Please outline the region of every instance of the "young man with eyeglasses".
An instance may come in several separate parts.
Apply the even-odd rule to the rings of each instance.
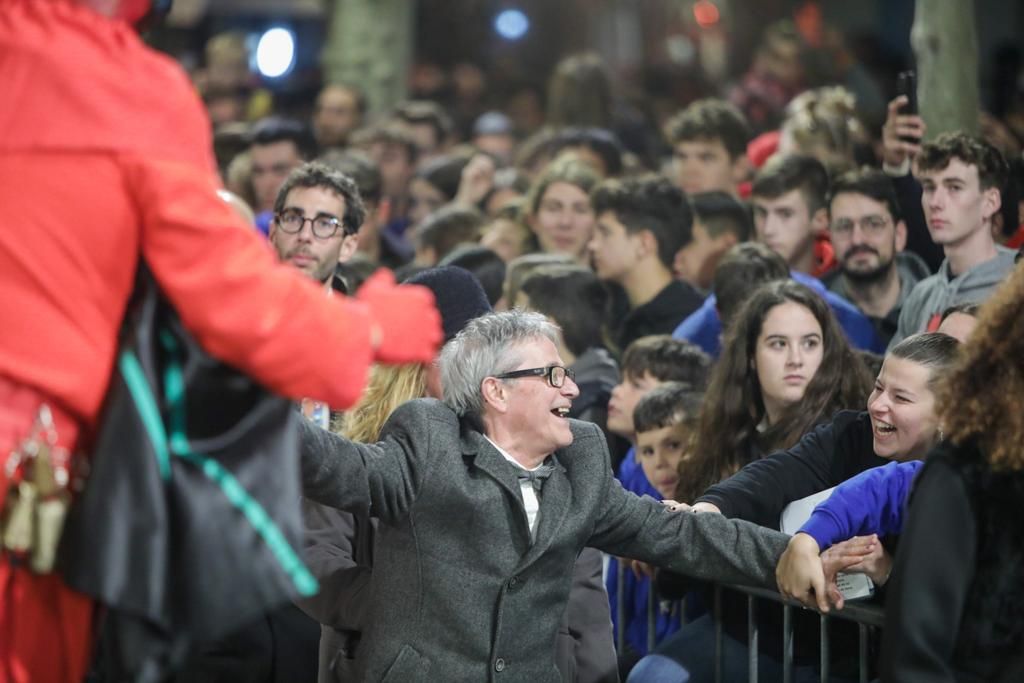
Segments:
[[[317,162],[309,162],[300,166],[290,174],[279,192],[274,205],[274,214],[268,236],[280,259],[296,267],[323,285],[326,291],[330,291],[335,268],[339,262],[348,260],[358,247],[358,231],[365,217],[365,210],[354,182],[343,174]]]
[[[907,232],[892,182],[885,174],[877,170],[866,169],[848,172],[833,181],[829,193],[830,237],[839,265],[822,280],[831,291],[850,301],[871,320],[880,339],[886,344],[896,331],[902,305],[916,283],[930,274],[924,261],[914,253],[904,251],[907,239]]]

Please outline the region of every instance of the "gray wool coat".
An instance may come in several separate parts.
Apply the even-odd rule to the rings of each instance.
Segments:
[[[435,399],[419,399],[399,407],[385,425],[380,444],[357,444],[307,424],[301,431],[304,494],[314,501],[379,518],[371,601],[373,605],[355,663],[362,681],[527,682],[554,683],[560,680],[555,663],[556,634],[567,602],[575,558],[585,546],[659,565],[696,578],[774,587],[774,568],[788,541],[788,536],[722,515],[673,513],[656,501],[626,492],[612,475],[604,437],[594,424],[572,421],[573,444],[552,454],[557,466],[542,491],[536,539],[533,543],[518,482],[512,467],[472,424]]]

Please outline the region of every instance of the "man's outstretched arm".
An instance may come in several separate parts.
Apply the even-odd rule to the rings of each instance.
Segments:
[[[775,565],[786,548],[789,537],[782,533],[740,520],[732,520],[715,513],[673,512],[660,503],[648,497],[641,498],[624,490],[616,480],[610,478],[605,498],[607,505],[588,544],[615,555],[635,558],[696,578],[726,583],[735,583],[775,588]]]

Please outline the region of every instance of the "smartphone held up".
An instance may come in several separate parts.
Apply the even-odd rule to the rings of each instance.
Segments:
[[[897,80],[897,95],[906,97],[906,103],[900,107],[900,115],[917,115],[919,112],[918,108],[916,72],[912,70],[899,72]],[[904,135],[899,138],[905,142],[917,145],[921,142],[920,137]]]

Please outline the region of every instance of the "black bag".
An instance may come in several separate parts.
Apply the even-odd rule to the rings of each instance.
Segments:
[[[161,681],[179,665],[195,644],[221,637],[289,600],[314,594],[318,585],[294,549],[301,547],[300,482],[296,420],[301,419],[288,401],[273,395],[248,377],[206,354],[186,330],[143,266],[125,320],[125,333],[102,415],[86,487],[72,505],[61,542],[57,566],[67,584],[107,606],[100,628],[104,680]]]

